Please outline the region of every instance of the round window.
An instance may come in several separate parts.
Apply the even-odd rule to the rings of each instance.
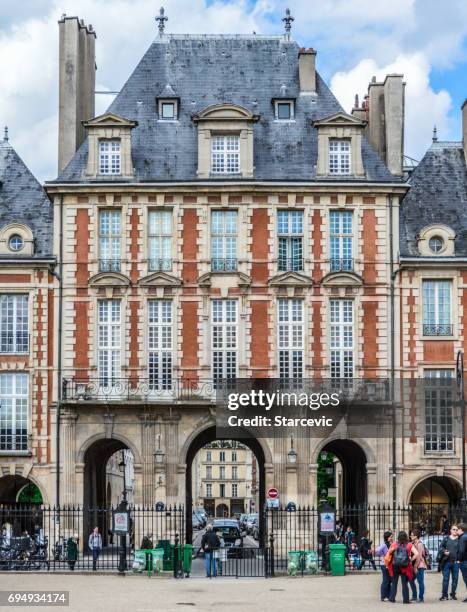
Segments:
[[[434,236],[429,239],[429,247],[432,252],[437,253],[438,253],[442,251],[444,247],[444,241],[441,237],[437,236]]]
[[[9,248],[13,251],[18,251],[22,249],[24,245],[24,242],[22,237],[18,234],[13,234],[9,239]]]

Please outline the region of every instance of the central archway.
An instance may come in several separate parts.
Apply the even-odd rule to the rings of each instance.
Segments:
[[[216,427],[212,426],[203,430],[191,440],[186,453],[186,528],[186,537],[188,543],[192,543],[192,520],[193,498],[192,465],[196,455],[204,446],[215,441],[232,440],[245,445],[252,451],[256,458],[258,469],[259,493],[258,505],[259,517],[259,545],[262,546],[264,537],[264,515],[261,511],[265,503],[265,456],[263,447],[257,439],[242,439],[233,437],[223,438],[216,435]]]
[[[367,458],[365,453],[359,444],[351,440],[345,439],[334,439],[325,444],[320,452],[326,451],[333,454],[338,460],[340,464],[341,474],[341,482],[337,483],[337,486],[340,491],[340,497],[339,501],[341,506],[363,505],[367,503],[367,490],[368,486],[367,477]]]

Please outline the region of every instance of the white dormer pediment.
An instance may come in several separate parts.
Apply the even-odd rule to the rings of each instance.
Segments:
[[[299,272],[294,271],[290,271],[279,274],[275,276],[269,280],[269,286],[278,286],[305,287],[312,286],[313,282],[310,277]]]
[[[364,121],[346,113],[342,112],[338,112],[331,115],[313,122],[313,127],[336,126],[342,126],[357,127],[362,128],[366,125],[366,121]]]
[[[130,120],[111,112],[107,112],[90,120],[82,122],[85,128],[93,128],[114,126],[121,127],[127,127],[131,129],[138,125],[137,121]]]
[[[182,285],[181,279],[170,274],[163,272],[155,272],[139,280],[138,285],[142,287],[178,287]]]
[[[120,273],[116,272],[102,272],[93,276],[89,279],[88,283],[90,287],[129,287],[131,283],[130,279],[126,276]]]
[[[211,105],[200,112],[193,115],[193,121],[196,122],[227,120],[255,121],[259,119],[259,116],[255,115],[247,109],[237,104],[217,104],[215,105]]]
[[[220,273],[208,272],[202,275],[198,279],[198,283],[200,287],[205,288],[221,288],[219,289],[234,287],[245,288],[251,285],[251,277],[244,273],[239,271],[235,272],[218,274]]]
[[[338,272],[330,272],[323,277],[321,284],[326,287],[359,287],[363,285],[363,280],[361,276],[353,272],[345,271],[340,271]]]

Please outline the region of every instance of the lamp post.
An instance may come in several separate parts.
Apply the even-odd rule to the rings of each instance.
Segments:
[[[464,508],[466,507],[467,503],[466,468],[466,445],[465,422],[465,406],[464,383],[464,362],[463,353],[460,349],[457,354],[456,371],[456,376],[460,402],[462,431],[462,497],[461,502]]]
[[[296,464],[298,455],[294,448],[293,447],[293,437],[291,437],[291,448],[289,452],[288,453],[288,462],[291,464]]]
[[[126,471],[125,452],[126,451],[122,450],[122,459],[118,466],[123,475],[123,487],[122,500],[118,508],[119,512],[127,512],[128,508],[127,500],[126,479]],[[127,534],[120,533],[120,554],[119,565],[118,569],[120,573],[124,573],[127,569],[126,556],[126,544]]]

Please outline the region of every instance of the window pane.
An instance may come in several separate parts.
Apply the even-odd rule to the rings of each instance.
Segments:
[[[27,450],[28,428],[28,375],[23,373],[2,373],[0,376],[0,450],[11,450],[9,451]]]
[[[173,334],[172,329],[172,302],[168,300],[149,300],[148,305],[148,350],[149,372],[149,386],[150,390],[170,390],[172,386],[172,338]]]
[[[0,296],[0,353],[27,353],[29,350],[29,327],[28,304],[28,295],[4,294]]]
[[[175,107],[174,103],[162,103],[162,118],[167,119],[173,119],[175,115]]]
[[[277,103],[277,115],[278,119],[282,119],[286,120],[291,118],[291,103],[286,102],[288,103]]]

